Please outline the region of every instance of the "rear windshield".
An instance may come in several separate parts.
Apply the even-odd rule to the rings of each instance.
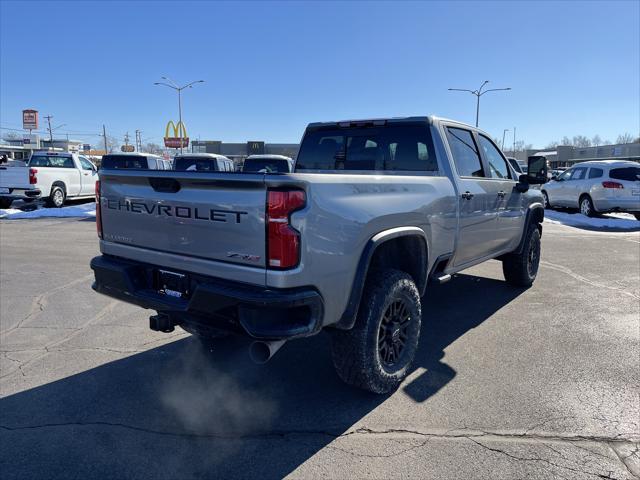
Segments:
[[[176,157],[174,161],[174,169],[180,171],[218,171],[217,160],[213,158],[193,157]]]
[[[283,159],[246,159],[243,166],[243,172],[259,172],[268,173],[289,172],[290,170],[288,161]]]
[[[425,126],[409,125],[389,125],[378,127],[364,128],[360,127],[348,128],[325,129],[307,132],[303,140],[296,164],[296,171],[337,171],[342,170],[365,171],[419,171],[432,172],[438,170],[429,129]]]
[[[117,155],[105,155],[102,159],[102,168],[107,169],[149,169],[148,164],[147,157],[141,156]]]
[[[33,155],[29,163],[29,166],[34,167],[42,167],[65,168],[75,168],[73,160],[71,156],[60,156],[38,155]]]
[[[636,181],[640,180],[640,167],[626,167],[622,168],[617,168],[611,169],[609,174],[610,178],[619,180],[632,181]]]

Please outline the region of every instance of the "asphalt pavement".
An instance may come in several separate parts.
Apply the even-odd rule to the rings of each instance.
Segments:
[[[94,221],[74,219],[0,221],[0,475],[2,479],[73,478],[323,478],[510,479],[514,478],[623,479],[640,478],[640,233],[597,232],[550,224],[544,226],[542,262],[537,282],[527,291],[505,285],[499,262],[491,261],[460,274],[447,284],[431,287],[423,301],[423,329],[415,369],[395,394],[380,397],[344,386],[332,370],[327,334],[288,343],[267,365],[253,365],[248,358],[246,342],[232,339],[219,340],[210,352],[179,328],[169,335],[148,330],[149,312],[93,293],[89,259],[98,253]]]

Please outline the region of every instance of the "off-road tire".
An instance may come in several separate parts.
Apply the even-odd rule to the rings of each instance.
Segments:
[[[9,209],[13,201],[12,199],[0,199],[0,209]]]
[[[534,282],[538,272],[541,248],[540,233],[536,224],[532,224],[528,228],[524,245],[521,253],[512,253],[507,255],[503,260],[503,272],[505,279],[509,284],[520,287],[530,287]]]
[[[66,198],[66,193],[64,188],[60,186],[56,185],[51,188],[50,196],[47,199],[46,206],[52,208],[60,208],[64,205]]]
[[[393,269],[385,269],[372,272],[368,275],[355,324],[351,330],[330,330],[333,362],[339,377],[348,384],[379,394],[387,393],[396,389],[409,372],[417,350],[421,324],[421,307],[420,296],[413,280],[407,273]],[[397,355],[397,361],[390,365],[383,360],[383,355],[389,355],[389,346],[381,354],[380,343],[384,340],[398,342],[404,337],[404,342]],[[403,321],[398,329],[389,322],[391,310],[404,312],[396,317],[408,318],[406,327]],[[385,333],[394,330],[391,335]],[[396,344],[390,348],[395,350]],[[383,321],[386,326],[382,329]]]

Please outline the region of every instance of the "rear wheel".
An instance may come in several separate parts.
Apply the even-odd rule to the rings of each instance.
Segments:
[[[636,220],[640,221],[640,212],[636,213],[633,213],[633,214],[636,219]]]
[[[379,394],[390,392],[398,387],[411,368],[417,349],[421,324],[421,305],[418,291],[412,279],[407,273],[392,269],[385,269],[372,273],[367,279],[355,326],[349,331],[331,330],[332,356],[335,368],[341,379],[348,384]]]
[[[515,286],[522,287],[530,287],[536,278],[539,266],[541,249],[540,234],[536,224],[529,226],[523,248],[521,253],[512,253],[506,256],[503,262],[503,273],[507,282]]]
[[[47,206],[55,208],[61,208],[64,204],[66,197],[65,191],[62,187],[58,186],[54,186],[51,190],[50,195],[47,201]]]
[[[595,216],[596,212],[591,199],[588,195],[584,195],[580,200],[580,212],[587,217],[591,217]]]
[[[11,205],[13,201],[12,199],[0,199],[0,208],[3,209],[8,209]]]

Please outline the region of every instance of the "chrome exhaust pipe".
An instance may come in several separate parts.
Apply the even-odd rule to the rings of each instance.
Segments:
[[[250,357],[252,361],[258,364],[264,364],[272,358],[275,354],[284,344],[287,340],[279,340],[275,341],[255,341],[251,343],[249,351]]]

